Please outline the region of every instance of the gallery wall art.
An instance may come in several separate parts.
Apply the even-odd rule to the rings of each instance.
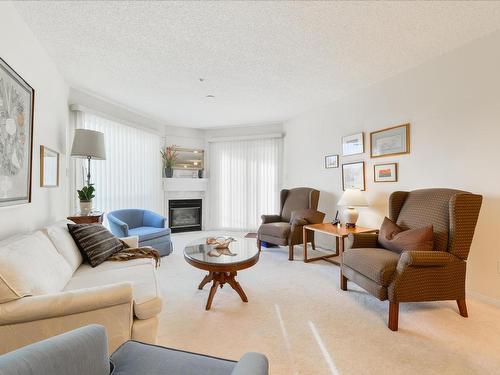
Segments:
[[[6,206],[31,202],[31,180],[32,158],[33,128],[34,89],[8,65],[4,60],[0,58],[0,206]]]
[[[410,152],[410,123],[400,125],[377,131],[370,133],[370,155],[372,158],[396,155],[406,154]]]

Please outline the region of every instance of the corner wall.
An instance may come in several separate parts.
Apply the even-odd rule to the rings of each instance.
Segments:
[[[285,187],[309,186],[321,189],[320,208],[331,218],[337,209],[336,204],[341,194],[341,169],[324,169],[324,155],[341,154],[341,137],[361,131],[365,132],[365,155],[340,157],[340,164],[365,160],[367,190],[366,195],[372,206],[360,209],[359,225],[379,227],[384,216],[388,215],[387,198],[392,191],[434,187],[447,187],[467,190],[485,196],[469,259],[467,289],[500,301],[500,274],[497,268],[500,261],[500,184],[499,151],[500,129],[500,48],[500,32],[496,32],[406,72],[340,100],[303,114],[285,123]],[[410,155],[369,159],[369,132],[406,122],[411,122],[411,151]],[[399,183],[373,183],[373,165],[387,162],[399,162]],[[323,245],[332,246],[330,242],[323,238]]]
[[[10,3],[2,2],[0,6],[1,21],[0,26],[1,43],[0,56],[27,82],[35,89],[34,123],[33,153],[32,164],[32,203],[0,208],[0,239],[19,233],[30,231],[42,227],[47,224],[66,217],[68,208],[66,196],[67,179],[66,174],[67,161],[66,138],[66,130],[68,122],[68,89],[63,79],[54,64],[45,52],[34,35]],[[60,152],[60,184],[58,188],[40,188],[40,144]]]

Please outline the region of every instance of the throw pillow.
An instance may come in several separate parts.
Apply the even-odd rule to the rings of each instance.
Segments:
[[[122,242],[110,232],[101,224],[67,224],[69,231],[81,253],[83,257],[92,267],[96,267],[118,251],[122,250],[124,246]]]
[[[432,225],[420,228],[405,230],[386,217],[384,220],[378,235],[378,240],[379,244],[386,249],[396,252],[401,253],[404,251],[411,251],[415,250],[422,251],[432,251],[433,249],[434,238],[433,227]]]

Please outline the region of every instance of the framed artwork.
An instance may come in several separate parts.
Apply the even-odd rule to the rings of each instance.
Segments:
[[[338,168],[339,166],[339,155],[327,155],[329,156],[325,156],[325,168],[329,169],[330,168]]]
[[[377,131],[370,133],[370,156],[373,158],[394,155],[406,154],[410,152],[410,123],[400,125]]]
[[[397,182],[398,176],[397,177],[398,167],[398,163],[388,163],[386,164],[382,164],[374,165],[374,182]]]
[[[34,89],[20,77],[5,61],[0,58],[0,206],[7,206],[31,202],[32,149],[33,143],[33,123]]]
[[[358,189],[364,191],[365,189],[365,162],[355,162],[353,163],[347,163],[342,165],[342,187],[344,191],[347,189]]]
[[[351,135],[342,137],[342,155],[345,156],[360,154],[364,153],[364,132]]]
[[[40,147],[40,187],[59,187],[59,153],[46,147],[42,145]]]

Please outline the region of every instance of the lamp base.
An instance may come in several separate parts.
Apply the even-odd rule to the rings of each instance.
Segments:
[[[356,209],[352,207],[348,207],[343,211],[345,226],[348,228],[355,228],[357,220],[358,220],[359,214]]]

